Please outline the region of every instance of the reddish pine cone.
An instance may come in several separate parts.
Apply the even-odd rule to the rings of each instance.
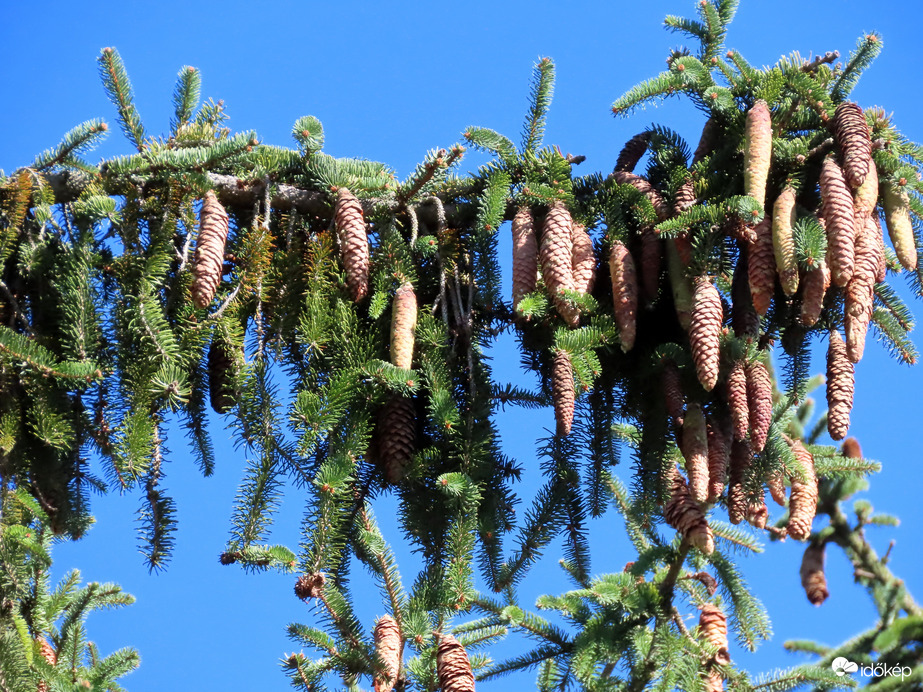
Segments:
[[[706,554],[711,554],[714,550],[714,544],[713,535],[702,510],[692,497],[684,479],[674,468],[670,480],[670,498],[664,508],[664,518],[669,525],[680,532],[688,543]]]
[[[786,186],[775,201],[773,208],[772,235],[775,261],[782,288],[786,295],[791,296],[796,293],[799,281],[799,274],[793,234],[793,227],[796,220],[795,205],[796,198],[794,188]]]
[[[563,298],[562,291],[575,289],[572,265],[572,220],[569,212],[562,202],[556,201],[546,216],[543,228],[540,253],[542,272],[546,288],[549,292],[562,318],[571,326],[576,326],[579,318],[578,312]]]
[[[846,179],[853,189],[859,188],[865,180],[872,162],[871,151],[871,139],[869,129],[862,110],[856,103],[844,102],[837,107],[834,116],[834,132],[843,156],[843,168]]]
[[[748,440],[735,440],[732,445],[731,452],[727,499],[729,519],[735,525],[740,523],[746,516],[748,508],[748,500],[744,485],[744,481],[752,462],[752,452]]]
[[[830,269],[833,283],[841,288],[847,284],[853,273],[855,261],[854,250],[855,224],[853,200],[842,171],[832,156],[827,156],[823,163],[820,176],[820,185],[823,201],[823,215],[826,227],[827,241],[827,263]]]
[[[854,214],[857,224],[864,223],[865,219],[873,213],[877,203],[879,191],[879,181],[876,167],[873,161],[869,165],[868,173],[863,183],[854,191]]]
[[[821,261],[816,267],[806,272],[802,282],[802,304],[800,320],[803,326],[808,327],[813,326],[818,320],[822,311],[825,297],[831,281],[829,269],[825,261]]]
[[[703,688],[704,692],[724,692],[723,680],[717,671],[711,670],[713,671],[708,672],[707,676],[703,681]]]
[[[772,145],[772,131],[770,111],[767,102],[759,98],[748,112],[746,118],[744,161],[744,192],[758,201],[761,206],[765,206],[765,195],[771,159]]]
[[[747,383],[746,366],[744,360],[738,360],[733,363],[727,379],[727,398],[731,419],[734,439],[741,440],[747,439],[750,427],[750,420]]]
[[[385,480],[388,484],[397,484],[402,480],[411,461],[415,450],[416,432],[416,422],[413,401],[398,394],[394,394],[379,412],[376,434],[379,461],[382,467]]]
[[[828,408],[828,431],[833,440],[841,440],[846,436],[850,423],[850,413],[853,405],[854,385],[854,366],[848,357],[846,345],[837,330],[831,330],[829,340],[827,358],[827,388],[826,392]]]
[[[392,313],[390,353],[392,364],[400,368],[411,369],[415,343],[415,331],[417,320],[417,299],[412,284],[406,280],[396,292],[393,300]]]
[[[878,264],[877,250],[873,234],[878,233],[874,223],[868,217],[863,227],[857,234],[856,243],[856,266],[852,277],[847,285],[844,310],[844,323],[848,357],[854,363],[858,363],[863,354],[867,330],[872,316],[874,304],[874,287]]]
[[[693,297],[692,318],[689,335],[697,376],[700,382],[707,391],[711,391],[717,382],[719,370],[719,340],[723,319],[723,310],[720,296],[717,289],[708,277],[697,277],[695,284],[695,289]]]
[[[650,132],[643,132],[634,136],[626,142],[618,156],[614,171],[632,172],[646,152],[650,138]]]
[[[688,180],[677,189],[674,199],[674,204],[673,211],[674,215],[678,215],[696,203],[696,197],[692,180]]]
[[[376,677],[374,681],[374,692],[391,692],[394,688],[398,678],[403,646],[403,642],[398,624],[391,615],[386,615],[379,619],[374,628],[374,639],[376,653],[383,664],[386,677],[382,678]]]
[[[913,271],[917,266],[917,254],[910,215],[909,196],[904,187],[888,180],[882,181],[881,188],[886,223],[891,241],[899,261],[904,268]]]
[[[663,241],[656,233],[652,227],[646,226],[641,231],[641,252],[640,259],[642,295],[646,301],[651,302],[656,298],[659,291],[659,282],[663,251]]]
[[[756,360],[747,365],[746,371],[747,377],[747,394],[750,424],[750,440],[752,451],[758,454],[763,450],[772,418],[772,381],[766,365],[760,360]]]
[[[615,171],[612,175],[618,184],[626,184],[631,185],[644,195],[652,204],[660,221],[666,220],[671,214],[670,208],[663,199],[658,191],[654,189],[646,179],[635,174],[623,171]]]
[[[636,321],[638,298],[638,286],[637,275],[633,259],[627,248],[620,243],[614,242],[611,249],[609,261],[612,287],[614,315],[619,332],[619,339],[623,352],[627,352],[633,347],[636,334]]]
[[[862,452],[860,444],[857,439],[853,437],[849,437],[844,440],[842,445],[841,452],[842,455],[847,458],[862,459]]]
[[[753,305],[748,279],[748,251],[749,243],[740,245],[740,252],[738,261],[735,267],[732,282],[732,323],[735,335],[739,338],[751,340],[758,338],[760,330],[760,321]]]
[[[683,267],[688,267],[692,261],[692,246],[691,237],[689,232],[684,231],[672,239]]]
[[[764,496],[760,496],[756,501],[752,500],[748,503],[746,515],[747,521],[756,528],[761,529],[765,528],[768,518],[768,509],[766,505]]]
[[[51,666],[55,666],[57,662],[57,657],[55,649],[51,645],[44,637],[39,637],[38,641],[40,646],[40,651],[42,656]],[[46,682],[42,681],[37,684],[36,688],[37,692],[48,692],[48,687]]]
[[[726,616],[720,608],[710,603],[702,605],[699,624],[699,633],[704,640],[717,650],[712,661],[722,665],[730,664],[730,657],[728,644]]]
[[[690,168],[694,166],[714,149],[716,140],[721,136],[720,128],[714,117],[709,117],[703,127],[699,142],[693,156],[693,158],[690,164]]]
[[[475,682],[468,656],[463,647],[453,636],[442,634],[439,638],[437,653],[437,673],[441,692],[475,692]]]
[[[767,215],[755,228],[756,240],[751,243],[748,249],[748,276],[752,303],[757,315],[764,316],[768,310],[775,290],[776,269],[772,237],[772,219]]]
[[[814,467],[813,457],[799,440],[794,440],[791,444],[792,451],[804,472],[803,480],[796,474],[790,475],[791,489],[789,504],[789,520],[786,528],[788,534],[797,540],[805,540],[810,537],[812,524],[815,516],[818,496],[818,487]]]
[[[209,347],[207,358],[207,367],[210,404],[216,413],[223,414],[233,408],[235,401],[234,374],[234,361],[226,344],[213,339]]]
[[[557,430],[557,434],[566,436],[570,433],[574,414],[574,404],[575,398],[573,372],[569,354],[562,350],[557,350],[554,354],[552,369],[552,394]]]
[[[197,308],[205,308],[211,303],[223,273],[224,251],[229,226],[228,215],[213,192],[209,191],[204,199],[200,213],[200,229],[196,246],[193,269],[192,298]]]
[[[707,422],[708,478],[709,476],[707,503],[715,503],[724,491],[730,457],[730,437],[723,421],[710,417]]]
[[[883,237],[883,233],[877,213],[869,217],[874,227],[874,232],[871,233],[875,248],[876,266],[876,274],[875,279],[876,283],[884,281],[886,276],[887,268],[886,252]]]
[[[696,403],[690,403],[687,407],[683,421],[682,442],[681,448],[685,461],[685,466],[689,482],[689,489],[693,498],[701,504],[705,503],[708,496],[709,474],[707,434],[705,417],[700,405]]]
[[[533,219],[529,208],[524,206],[519,208],[512,222],[513,258],[513,286],[512,295],[514,310],[524,295],[536,289],[538,265],[538,247],[535,234]]]
[[[680,372],[676,364],[673,360],[667,360],[663,363],[663,367],[661,375],[664,398],[667,411],[672,423],[675,427],[679,427],[683,425],[684,397],[682,389]]]
[[[766,483],[772,498],[779,506],[786,506],[786,496],[784,478],[781,470],[777,470],[768,475],[766,479]]]
[[[580,293],[591,293],[595,285],[596,261],[592,240],[582,224],[574,223],[572,230],[572,268],[574,283],[574,290]]]
[[[801,584],[811,605],[819,606],[828,598],[829,594],[824,570],[825,556],[825,545],[812,542],[805,549],[800,569]]]
[[[338,234],[341,256],[346,274],[346,282],[349,293],[354,302],[359,302],[367,293],[370,261],[366,226],[360,201],[348,189],[341,187],[337,193],[337,199],[334,212],[336,229]]]
[[[316,598],[321,595],[325,581],[324,573],[316,572],[305,575],[299,576],[294,587],[294,592],[299,599],[306,600]]]

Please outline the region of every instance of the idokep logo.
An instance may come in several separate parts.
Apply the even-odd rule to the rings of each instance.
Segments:
[[[859,666],[857,663],[850,661],[844,657],[839,657],[833,660],[831,666],[836,675],[841,677],[848,673],[852,674],[858,672],[860,675],[865,676],[878,678],[891,676],[895,677],[900,676],[902,680],[913,672],[909,666],[896,665],[890,666],[880,663]]]
[[[841,677],[847,673],[853,673],[858,671],[858,664],[850,661],[844,657],[837,657],[832,663],[832,668],[836,675]]]

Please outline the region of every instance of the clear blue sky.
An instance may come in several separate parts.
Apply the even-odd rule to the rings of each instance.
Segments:
[[[182,65],[195,65],[203,74],[203,96],[224,99],[234,129],[255,129],[264,143],[293,146],[289,132],[297,117],[312,113],[324,122],[328,154],[384,160],[406,176],[429,149],[456,143],[467,125],[487,125],[518,140],[533,60],[548,55],[556,61],[558,80],[545,141],[588,158],[580,169],[610,171],[624,141],[654,121],[676,128],[695,144],[703,116],[677,101],[616,121],[608,105],[629,87],[663,69],[668,50],[682,41],[660,28],[664,14],[692,15],[692,0],[585,2],[362,3],[353,1],[244,3],[239,1],[186,3],[169,0],[157,3],[3,2],[0,130],[8,133],[0,151],[0,167],[8,172],[27,163],[77,123],[99,116],[114,125],[99,157],[130,152],[97,77],[95,59],[103,46],[116,46],[125,60],[148,133],[167,132],[175,74]],[[293,648],[283,632],[287,622],[312,622],[315,613],[292,595],[293,576],[249,575],[218,563],[243,462],[216,417],[213,428],[220,456],[214,478],[200,478],[179,434],[173,436],[166,486],[176,493],[180,526],[174,558],[166,573],[149,576],[135,547],[137,496],[95,498],[97,525],[83,541],[56,549],[58,572],[77,566],[88,580],[116,581],[139,599],[132,608],[92,616],[89,630],[105,654],[126,644],[140,648],[143,666],[124,681],[128,690],[281,690],[289,687],[276,662]],[[853,94],[862,106],[884,104],[906,136],[923,142],[917,25],[923,14],[915,1],[807,3],[802,0],[744,0],[727,42],[759,66],[797,49],[804,55],[838,49],[845,57],[861,33],[876,29],[884,35],[885,50]],[[889,359],[881,347],[871,343],[858,370],[852,433],[860,438],[867,455],[885,462],[868,495],[877,509],[900,515],[900,528],[870,530],[880,552],[896,538],[891,566],[923,598],[923,512],[919,498],[922,368],[910,369]],[[834,549],[827,560],[831,597],[819,610],[808,604],[799,585],[800,546],[789,541],[745,562],[746,575],[772,615],[776,637],[753,656],[734,649],[735,660],[753,672],[799,662],[781,649],[785,638],[815,638],[832,645],[873,624],[876,616],[872,603],[852,581],[850,564]],[[534,438],[554,425],[551,411],[501,414],[506,448],[531,474],[521,489],[528,501],[535,487]],[[596,573],[619,570],[633,556],[614,513],[592,526]],[[557,545],[523,588],[524,602],[567,587],[557,570]],[[296,491],[288,493],[274,539],[296,547],[302,506]],[[495,349],[496,372],[522,382],[511,338]],[[383,610],[373,590],[362,613],[369,627]],[[377,510],[388,538],[399,542],[386,501]],[[409,582],[415,573],[413,559],[404,557],[401,571]],[[505,227],[500,252],[509,254]],[[358,571],[352,588],[362,590]]]

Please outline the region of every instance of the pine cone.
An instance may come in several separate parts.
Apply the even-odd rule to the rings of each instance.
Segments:
[[[398,624],[391,615],[385,615],[379,619],[374,628],[374,638],[376,653],[384,665],[386,677],[382,678],[376,677],[374,681],[374,692],[392,692],[398,679],[402,654],[403,642]]]
[[[757,529],[764,529],[768,519],[768,509],[764,497],[760,496],[757,500],[750,500],[747,507],[746,517],[748,522]]]
[[[862,459],[862,452],[861,447],[857,439],[853,437],[849,437],[844,440],[842,445],[841,454],[847,458]]]
[[[857,226],[865,221],[874,211],[877,204],[879,192],[879,181],[876,167],[873,160],[869,166],[868,173],[864,181],[854,192],[854,215]]]
[[[417,320],[417,299],[412,284],[406,280],[396,292],[393,299],[390,341],[390,352],[392,364],[399,368],[408,369],[412,368],[415,340],[415,332]]]
[[[213,191],[209,191],[204,199],[200,213],[200,229],[196,246],[193,270],[194,277],[191,291],[194,304],[198,308],[205,308],[211,303],[223,273],[224,251],[229,225],[228,216]]]
[[[846,179],[853,189],[859,188],[865,179],[872,164],[870,132],[862,110],[856,103],[844,102],[837,107],[834,116],[834,132],[843,156],[843,168]]]
[[[310,574],[299,576],[296,582],[294,589],[296,596],[302,600],[306,600],[316,598],[321,595],[325,581],[324,573],[316,572]]]
[[[695,290],[693,298],[692,319],[689,335],[697,376],[700,382],[707,391],[711,391],[717,382],[719,371],[719,340],[723,319],[722,303],[717,289],[708,277],[697,277],[695,284]]]
[[[672,239],[683,267],[687,267],[691,264],[693,251],[692,248],[691,236],[689,232],[683,231]]]
[[[633,186],[647,198],[651,202],[660,221],[666,220],[670,217],[671,213],[670,207],[666,203],[658,191],[654,189],[646,179],[635,174],[623,171],[615,171],[612,175],[618,184],[628,184]]]
[[[592,292],[595,282],[596,267],[597,263],[592,240],[582,224],[574,223],[572,230],[572,268],[574,283],[574,288],[577,292],[587,294]]]
[[[765,365],[761,360],[757,360],[747,365],[746,371],[747,377],[747,393],[750,424],[750,441],[753,452],[757,454],[763,451],[772,419],[772,380]]]
[[[468,656],[461,644],[451,635],[441,634],[439,638],[437,653],[437,674],[442,692],[475,692],[475,682]]]
[[[370,260],[366,226],[360,201],[348,189],[341,187],[337,193],[337,199],[334,212],[336,229],[338,234],[341,256],[346,274],[346,282],[349,293],[354,302],[358,302],[367,295]]]
[[[875,242],[872,234],[877,233],[877,229],[871,219],[866,219],[866,224],[856,236],[856,266],[852,277],[847,285],[844,312],[844,322],[848,357],[854,363],[858,363],[863,354],[868,326],[871,320],[874,304],[874,287],[878,264]]]
[[[723,680],[718,672],[714,670],[709,672],[707,677],[703,681],[704,686],[703,688],[704,692],[724,692]]]
[[[775,287],[776,270],[772,237],[772,224],[771,219],[768,215],[755,227],[756,239],[749,247],[748,258],[748,276],[752,303],[757,315],[764,316],[768,310],[774,293]]]
[[[412,459],[416,442],[416,421],[413,401],[398,394],[394,394],[379,412],[376,434],[378,458],[383,470],[385,481],[389,484],[397,484],[402,480]]]
[[[616,171],[632,172],[646,152],[651,136],[649,132],[643,132],[634,136],[629,140],[625,144],[618,156],[615,168]]]
[[[213,338],[208,350],[207,361],[209,396],[211,406],[216,413],[223,414],[232,409],[235,403],[234,373],[235,369],[234,359],[228,349],[228,345]]]
[[[726,217],[722,227],[727,236],[738,241],[739,244],[748,245],[756,240],[756,233],[752,225],[737,216]]]
[[[729,519],[734,525],[738,524],[745,518],[748,508],[748,500],[744,485],[744,481],[752,462],[752,452],[748,440],[735,440],[732,445],[731,452],[727,500]]]
[[[827,393],[828,415],[828,432],[833,440],[841,440],[846,436],[850,423],[850,413],[853,405],[854,385],[854,366],[848,357],[846,346],[837,330],[832,330],[830,334],[827,357]]]
[[[728,645],[727,626],[726,617],[720,608],[710,603],[702,605],[699,624],[699,633],[702,638],[717,650],[712,662],[722,665],[727,665],[731,661]]]
[[[775,201],[773,209],[772,234],[775,260],[778,273],[783,290],[788,296],[794,295],[798,289],[799,275],[793,233],[793,227],[796,219],[795,206],[795,189],[787,185]]]
[[[664,508],[664,518],[669,525],[680,532],[688,544],[698,549],[707,555],[714,551],[713,535],[702,510],[692,497],[684,479],[674,468],[670,480],[670,498]]]
[[[680,372],[676,364],[673,360],[667,360],[663,363],[663,367],[661,375],[664,398],[667,411],[672,423],[676,427],[680,427],[683,425],[684,397],[682,389]]]
[[[869,217],[875,229],[871,234],[875,249],[876,265],[876,271],[875,282],[878,283],[884,281],[886,277],[887,267],[886,253],[880,221],[877,214],[873,214]]]
[[[801,584],[805,590],[807,598],[812,605],[820,606],[829,596],[824,570],[825,556],[825,545],[812,542],[805,549],[800,569]]]
[[[52,646],[44,637],[39,637],[40,650],[43,657],[51,666],[55,666],[57,662],[57,657],[55,649]],[[48,692],[48,684],[44,681],[40,681],[36,687],[37,692]]]
[[[579,315],[576,309],[572,307],[562,295],[562,291],[575,289],[572,265],[572,220],[569,212],[562,202],[556,201],[546,216],[543,228],[540,254],[542,271],[545,284],[562,318],[571,326],[577,326]]]
[[[634,344],[636,333],[636,321],[638,297],[638,288],[637,275],[633,259],[627,248],[619,242],[613,242],[609,260],[612,288],[614,314],[619,333],[619,339],[623,353],[631,350]]]
[[[569,435],[573,421],[575,393],[572,365],[569,354],[562,350],[556,350],[554,356],[552,371],[552,394],[558,435]]]
[[[784,478],[780,469],[767,475],[766,482],[771,496],[776,503],[781,506],[786,506],[786,496]]]
[[[691,178],[685,182],[677,189],[674,199],[673,215],[678,215],[696,203],[696,196]]]
[[[917,255],[910,214],[909,197],[904,187],[887,180],[882,182],[881,189],[886,223],[891,241],[899,261],[904,268],[913,271],[917,266]]]
[[[727,399],[730,412],[734,435],[734,439],[741,440],[747,439],[750,423],[746,367],[744,360],[736,360],[729,371],[727,382]]]
[[[709,478],[707,503],[715,503],[724,491],[730,457],[730,437],[727,430],[726,419],[717,419],[713,417],[708,417],[707,426],[708,474]]]
[[[801,324],[806,327],[813,326],[818,320],[822,311],[825,297],[831,281],[830,272],[825,261],[821,261],[818,265],[806,273],[802,282],[802,293]]]
[[[689,489],[693,498],[701,504],[705,503],[708,497],[709,475],[709,463],[706,424],[705,418],[701,406],[695,402],[687,405],[683,423],[681,451],[685,459],[685,466],[689,480]]]
[[[523,296],[535,290],[536,286],[538,266],[538,248],[531,211],[526,205],[519,208],[512,222],[513,250],[513,288],[512,295],[515,310]]]
[[[721,135],[720,127],[714,117],[710,116],[703,127],[699,142],[693,156],[690,166],[692,168],[715,148],[716,141]]]
[[[846,183],[843,172],[832,156],[828,156],[824,160],[820,175],[820,186],[823,199],[823,215],[826,227],[827,239],[827,263],[830,269],[833,283],[841,288],[847,284],[853,273],[855,260],[854,253],[855,223],[852,195]]]
[[[788,534],[797,540],[805,540],[810,537],[813,520],[815,516],[818,496],[818,488],[813,458],[809,451],[805,449],[800,440],[794,440],[791,444],[792,451],[803,469],[805,477],[802,481],[796,474],[790,476],[791,488],[789,503],[789,520],[786,528]]]
[[[746,118],[745,144],[744,155],[744,193],[756,199],[764,208],[766,187],[770,168],[772,148],[772,128],[770,111],[767,102],[759,98],[748,112]]]
[[[675,240],[667,242],[668,272],[675,309],[680,326],[686,331],[690,330],[692,307],[692,289],[690,280],[686,275],[686,265],[682,263],[678,249],[679,244]]]
[[[732,323],[735,335],[739,338],[750,340],[758,338],[760,330],[760,320],[754,308],[748,281],[748,244],[740,244],[740,251],[738,261],[735,267],[732,282]]]
[[[659,282],[663,251],[663,242],[651,226],[646,226],[641,231],[640,269],[642,294],[646,302],[651,302],[657,297],[659,290]]]

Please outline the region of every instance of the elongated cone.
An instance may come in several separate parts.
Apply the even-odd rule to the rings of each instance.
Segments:
[[[707,676],[703,681],[703,688],[704,692],[724,692],[723,680],[718,671],[712,670],[708,672]]]
[[[901,265],[908,270],[915,270],[917,266],[917,254],[910,215],[909,197],[904,187],[889,181],[882,181],[881,188],[886,223],[891,241]]]
[[[744,485],[745,478],[752,463],[752,451],[748,440],[736,440],[732,443],[727,498],[729,520],[735,525],[740,523],[746,516],[748,505],[748,500]]]
[[[822,311],[825,297],[831,281],[830,272],[826,262],[822,260],[817,266],[806,272],[802,282],[802,304],[800,320],[803,326],[808,327],[813,326],[818,320]]]
[[[742,358],[733,363],[727,379],[727,398],[731,419],[734,439],[739,440],[747,439],[750,426],[746,364]]]
[[[764,316],[768,310],[774,293],[775,287],[776,270],[772,237],[772,219],[767,215],[754,229],[757,239],[749,245],[748,260],[748,274],[752,303],[757,315]]]
[[[724,418],[708,417],[707,424],[708,471],[709,478],[707,503],[715,503],[724,490],[730,458],[730,437],[728,427]]]
[[[43,636],[38,639],[40,645],[41,655],[51,666],[55,666],[57,662],[57,657],[55,649],[52,646]],[[46,682],[42,681],[37,684],[36,688],[37,692],[48,692],[48,687]]]
[[[234,374],[234,362],[226,344],[213,339],[209,347],[207,362],[209,392],[210,404],[216,413],[223,414],[233,408],[235,401],[235,392],[233,384]]]
[[[854,270],[855,261],[854,250],[855,224],[853,200],[842,171],[832,156],[827,156],[823,163],[820,175],[820,185],[823,202],[823,213],[827,237],[827,263],[830,269],[832,281],[835,285],[842,287],[847,284]]]
[[[722,303],[717,289],[708,277],[697,277],[693,299],[692,319],[689,335],[697,376],[700,382],[707,391],[711,391],[717,382],[719,371],[719,341],[723,318]]]
[[[799,281],[799,275],[794,243],[793,228],[796,219],[795,208],[795,190],[790,186],[786,186],[775,201],[773,209],[772,234],[775,261],[782,288],[786,295],[791,296],[796,293]]]
[[[406,280],[396,292],[393,300],[392,313],[390,354],[392,364],[400,368],[411,369],[415,343],[415,332],[417,320],[417,298],[411,283]]]
[[[690,329],[692,318],[692,307],[693,301],[691,280],[685,275],[686,268],[681,259],[678,250],[678,244],[675,240],[671,241],[667,240],[667,247],[668,269],[675,309],[680,326],[686,331]]]
[[[629,172],[633,171],[637,164],[646,152],[651,136],[649,132],[645,131],[634,136],[626,142],[618,156],[615,168],[616,171],[622,171]]]
[[[626,184],[631,185],[644,195],[652,204],[660,221],[666,220],[671,214],[671,210],[658,191],[654,189],[646,179],[636,174],[623,171],[615,171],[612,175],[618,184]]]
[[[730,663],[730,658],[726,617],[720,608],[710,603],[702,605],[699,624],[699,633],[702,638],[718,651],[712,660],[716,663],[723,665]]]
[[[721,134],[720,127],[714,117],[709,117],[703,127],[699,142],[693,156],[690,167],[694,167],[698,162],[711,153],[715,146],[717,140]]]
[[[857,229],[859,228],[859,224],[864,222],[874,211],[877,203],[879,192],[879,181],[876,167],[873,160],[869,166],[868,173],[864,181],[854,192],[854,214]]]
[[[394,688],[398,678],[400,667],[403,646],[403,642],[398,624],[391,615],[385,615],[379,619],[374,628],[374,639],[376,653],[384,665],[386,677],[382,678],[375,677],[374,688],[375,692],[391,692]]]
[[[750,341],[757,339],[760,331],[760,320],[754,308],[749,285],[748,272],[748,254],[749,243],[741,244],[738,261],[735,267],[732,282],[732,323],[735,336]]]
[[[437,653],[437,673],[441,692],[475,692],[475,682],[468,656],[461,644],[451,635],[441,634],[439,638]]]
[[[573,372],[570,357],[566,351],[557,350],[554,355],[552,370],[552,393],[557,429],[557,434],[567,436],[570,432],[573,419],[575,398]]]
[[[876,283],[884,281],[886,277],[887,267],[886,253],[883,238],[883,232],[877,214],[873,214],[869,217],[874,226],[874,231],[871,235],[875,245],[876,267]]]
[[[228,215],[213,191],[208,191],[204,200],[200,213],[200,229],[196,246],[193,269],[192,298],[197,308],[205,308],[211,303],[222,275],[224,259],[224,250],[229,228]]]
[[[872,234],[877,233],[877,228],[868,217],[862,231],[857,235],[856,248],[856,266],[852,277],[847,285],[844,312],[844,323],[848,357],[854,363],[858,363],[863,354],[867,330],[872,316],[874,304],[874,287],[878,264],[875,242]]]
[[[512,296],[514,309],[518,307],[519,302],[523,296],[535,290],[538,267],[538,248],[531,211],[528,207],[524,206],[519,208],[512,222],[513,258],[513,285]]]
[[[667,411],[672,423],[675,427],[679,427],[683,425],[683,413],[685,408],[684,397],[682,389],[680,372],[676,364],[673,360],[666,360],[663,364],[662,375],[661,373],[664,398]]]
[[[416,422],[413,401],[395,393],[380,410],[376,432],[379,459],[386,482],[390,484],[397,484],[403,479],[407,469],[412,460],[416,442]]]
[[[682,452],[685,459],[685,466],[689,480],[689,489],[692,496],[700,504],[706,502],[708,495],[708,488],[709,476],[707,434],[705,417],[700,405],[696,403],[691,403],[687,405],[683,423],[682,442]]]
[[[563,202],[556,200],[546,216],[543,228],[540,253],[542,272],[546,288],[549,292],[561,317],[571,326],[576,326],[580,315],[567,301],[561,293],[566,290],[575,291],[572,263],[572,220],[569,212]]]
[[[640,267],[642,295],[646,301],[651,302],[656,298],[659,291],[659,282],[663,251],[663,240],[657,235],[652,227],[646,226],[641,231],[641,244]]]
[[[854,103],[844,102],[837,107],[834,116],[834,133],[843,155],[843,168],[846,179],[853,189],[859,188],[865,180],[872,162],[871,149],[871,139],[869,129],[861,107]]]
[[[787,533],[797,540],[805,540],[810,537],[813,520],[815,516],[818,494],[818,487],[814,467],[813,457],[797,438],[791,442],[792,451],[804,472],[803,479],[797,474],[790,475],[791,489],[789,504],[789,520],[787,526]]]
[[[684,479],[674,468],[670,480],[670,498],[664,508],[664,518],[669,525],[680,532],[688,543],[708,555],[714,551],[714,541],[712,532],[701,508],[692,497]]]
[[[347,189],[342,187],[338,190],[334,213],[335,225],[339,240],[340,252],[346,275],[347,288],[353,301],[358,302],[367,295],[370,258],[366,226],[360,201]]]
[[[766,477],[766,482],[772,498],[779,506],[786,506],[786,497],[784,479],[781,470],[777,470]]]
[[[853,405],[854,387],[854,366],[848,357],[846,346],[837,330],[831,330],[828,344],[827,363],[827,379],[828,431],[833,440],[841,440],[846,436],[850,423],[850,413]]]
[[[693,251],[692,248],[691,234],[684,231],[672,239],[683,267],[687,267],[691,264]]]
[[[696,203],[696,199],[692,180],[688,180],[677,189],[674,199],[673,215],[678,215]]]
[[[620,243],[614,242],[611,249],[609,261],[612,287],[614,315],[619,332],[619,339],[623,352],[627,352],[633,347],[636,334],[636,328],[638,297],[638,286],[637,275],[633,258],[627,248]]]
[[[828,598],[829,594],[824,570],[825,556],[825,545],[812,542],[805,549],[800,569],[801,584],[805,590],[807,598],[812,605],[819,606]]]
[[[764,448],[772,418],[772,381],[765,364],[760,360],[756,360],[747,365],[746,371],[747,377],[747,392],[750,422],[750,442],[753,453],[760,453]]]
[[[572,230],[572,268],[574,280],[574,290],[583,294],[591,293],[594,287],[596,270],[596,259],[591,238],[582,224],[574,223]]]
[[[770,111],[767,102],[759,98],[748,112],[746,118],[744,161],[744,192],[759,202],[761,206],[765,206],[765,194],[771,160],[772,146],[772,131]]]

